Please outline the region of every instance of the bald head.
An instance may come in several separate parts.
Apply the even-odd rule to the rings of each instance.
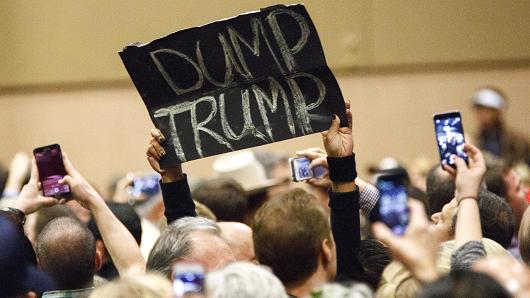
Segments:
[[[253,241],[252,236],[252,231],[250,227],[245,224],[237,222],[221,222],[217,224],[221,227],[223,239],[224,238],[232,250],[234,256],[237,261],[245,261],[252,262],[256,261],[255,257]]]
[[[36,247],[37,257],[42,270],[49,273],[55,281],[59,289],[78,289],[87,287],[92,285],[94,273],[96,269],[96,253],[94,237],[90,231],[79,221],[68,217],[60,217],[49,222],[44,228],[38,238]]]

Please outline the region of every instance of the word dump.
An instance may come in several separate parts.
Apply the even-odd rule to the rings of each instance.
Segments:
[[[171,140],[165,144],[167,155],[161,166],[170,167],[178,163],[222,153],[261,145],[309,134],[327,129],[333,113],[345,120],[343,98],[335,78],[327,66],[316,30],[303,5],[272,7],[195,28],[179,31],[144,45],[134,44],[125,48],[120,55],[155,124]]]

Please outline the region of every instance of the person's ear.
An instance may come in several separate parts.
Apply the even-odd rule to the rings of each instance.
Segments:
[[[328,266],[332,261],[333,255],[334,244],[331,239],[327,238],[325,238],[322,243],[322,250],[321,255],[322,261],[324,266]]]
[[[95,262],[95,272],[98,272],[101,268],[103,264],[102,260],[103,258],[101,252],[96,249]]]
[[[102,264],[106,263],[108,259],[108,255],[104,242],[101,240],[96,240],[96,251],[100,253],[101,256]]]

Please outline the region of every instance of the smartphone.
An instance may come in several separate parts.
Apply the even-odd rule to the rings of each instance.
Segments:
[[[177,298],[182,297],[193,297],[193,294],[204,294],[204,286],[205,274],[204,269],[201,264],[189,263],[178,263],[173,266],[172,277],[172,285],[174,294]]]
[[[468,163],[468,157],[464,150],[465,141],[462,123],[462,119],[460,114],[457,110],[452,112],[434,114],[434,122],[436,138],[441,161],[442,164],[446,164],[456,168],[453,155],[457,155],[463,159]]]
[[[310,166],[311,162],[310,160],[304,157],[299,157],[295,158],[289,158],[289,162],[292,174],[292,177],[295,182],[298,182],[310,179],[314,177],[316,178],[324,176],[327,172],[327,169],[321,166],[318,166],[312,169]]]
[[[33,152],[36,162],[38,170],[43,193],[44,196],[60,198],[70,198],[71,194],[69,185],[65,184],[61,185],[58,181],[62,179],[67,174],[64,165],[61,150],[59,144],[50,145],[34,149]]]
[[[377,179],[376,186],[379,191],[379,199],[377,204],[378,214],[378,219],[387,225],[395,235],[404,235],[407,226],[409,221],[409,210],[407,205],[408,193],[404,175],[399,173],[382,173]]]
[[[134,178],[131,187],[130,194],[136,198],[140,198],[142,194],[144,194],[149,197],[157,194],[160,190],[159,181],[161,176],[154,174],[147,175]]]

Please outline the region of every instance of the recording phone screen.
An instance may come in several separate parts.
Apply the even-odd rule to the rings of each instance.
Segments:
[[[377,182],[377,186],[380,195],[378,204],[379,208],[379,219],[387,225],[395,235],[404,235],[409,219],[409,210],[407,204],[407,198],[408,198],[406,186],[401,175],[383,175],[378,178]]]
[[[66,184],[62,185],[58,182],[67,174],[63,163],[61,151],[59,145],[56,144],[35,149],[34,153],[44,196],[55,197],[67,197],[70,193],[70,187]]]
[[[434,116],[434,120],[437,143],[442,163],[445,163],[454,167],[454,160],[453,155],[457,155],[462,158],[467,162],[468,158],[466,153],[464,151],[464,145],[465,141],[460,113],[456,112],[450,112],[452,113],[438,114]]]

